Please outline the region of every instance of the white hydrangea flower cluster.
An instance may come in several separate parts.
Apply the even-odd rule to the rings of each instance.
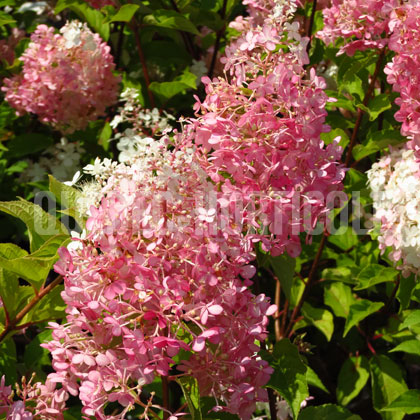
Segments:
[[[121,162],[128,162],[132,160],[145,145],[149,145],[152,140],[151,136],[156,136],[165,134],[171,131],[172,127],[170,121],[175,120],[175,117],[165,112],[160,113],[156,107],[151,110],[142,108],[139,99],[139,94],[137,90],[132,88],[128,88],[122,92],[120,98],[124,105],[118,109],[118,113],[110,124],[114,130],[122,123],[128,123],[131,127],[124,130],[124,132],[116,134],[114,139],[118,140],[117,148],[120,152],[118,160]]]
[[[161,114],[157,108],[150,109],[143,109],[139,101],[139,92],[133,88],[129,88],[121,92],[120,99],[124,104],[124,105],[118,109],[118,113],[114,118],[110,124],[113,129],[115,129],[121,124],[125,122],[130,123],[135,131],[139,133],[143,132],[144,133],[150,135],[158,134],[172,128],[169,121],[174,121],[175,117],[165,112],[165,111]]]
[[[414,155],[414,151],[405,146],[398,149],[392,149],[389,154],[381,158],[379,162],[375,163],[368,172],[368,178],[375,211],[374,220],[381,223],[379,242],[380,249],[384,252],[387,246],[393,247],[389,257],[396,262],[402,261],[397,268],[401,269],[404,276],[414,273],[420,273],[420,165]]]
[[[44,151],[41,158],[36,162],[29,159],[26,160],[28,166],[20,177],[20,181],[25,182],[37,182],[47,179],[47,174],[51,173],[54,177],[60,181],[66,181],[71,180],[73,176],[80,168],[81,155],[86,151],[76,142],[70,142],[64,137],[59,141],[61,142],[51,146]]]

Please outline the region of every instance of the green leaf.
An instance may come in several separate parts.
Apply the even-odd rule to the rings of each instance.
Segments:
[[[34,133],[29,133],[14,137],[8,144],[8,155],[12,158],[18,158],[39,152],[46,149],[53,144],[53,139],[50,137],[42,134]]]
[[[308,385],[310,385],[324,391],[324,392],[329,393],[328,389],[326,387],[313,369],[308,366],[307,367],[306,377]]]
[[[417,339],[413,339],[411,340],[407,340],[397,345],[396,347],[389,351],[389,352],[393,352],[400,351],[410,354],[418,356],[420,356],[420,341]]]
[[[336,99],[336,102],[327,102],[325,107],[327,111],[331,111],[337,108],[342,108],[353,112],[357,111],[354,105],[350,99],[343,95],[341,95],[336,91],[330,90],[326,90],[325,92],[328,96]]]
[[[14,274],[9,271],[0,268],[0,296],[2,300],[3,304],[7,311],[11,319],[13,319],[17,313],[18,298],[19,286],[18,277]]]
[[[349,309],[349,314],[346,320],[344,330],[343,337],[345,337],[352,327],[355,326],[364,319],[370,315],[378,311],[381,307],[385,306],[383,302],[372,302],[369,300],[362,299],[351,305]]]
[[[370,376],[370,372],[368,359],[364,356],[359,356],[357,357],[353,356],[346,360],[342,366],[339,373],[336,393],[338,402],[343,405],[348,405],[360,392],[365,386]]]
[[[109,122],[105,122],[104,126],[99,136],[98,144],[102,146],[105,151],[108,151],[109,147],[109,141],[112,135],[112,129]]]
[[[41,332],[27,345],[25,347],[24,358],[24,362],[28,370],[33,370],[42,366],[50,365],[51,361],[49,356],[50,352],[46,349],[42,347],[41,348],[41,344],[49,341],[52,339],[52,331],[49,329]]]
[[[394,281],[398,273],[396,269],[389,267],[385,267],[381,265],[377,264],[371,264],[366,266],[361,270],[356,279],[358,283],[354,290],[361,290],[369,288],[379,283]]]
[[[328,284],[324,287],[324,303],[331,308],[336,316],[339,317],[347,318],[349,311],[351,305],[357,301],[353,296],[350,287],[340,282],[335,282]]]
[[[54,9],[55,14],[61,13],[61,12],[67,8],[71,7],[72,5],[76,5],[81,3],[81,0],[58,0],[56,4],[55,11]]]
[[[356,104],[361,102],[363,99],[365,94],[363,85],[363,81],[358,75],[354,74],[349,74],[339,85],[339,92],[341,93],[346,92],[352,95]]]
[[[339,144],[343,149],[347,146],[350,140],[346,132],[340,128],[335,128],[329,132],[321,134],[321,138],[324,142],[327,145],[332,143],[335,138],[340,137],[341,137]]]
[[[68,234],[67,230],[64,225],[53,216],[43,210],[40,206],[24,200],[16,201],[0,202],[0,210],[8,214],[18,218],[24,222],[28,229],[31,251],[39,249],[43,243],[52,237],[58,234]]]
[[[17,359],[15,343],[12,339],[8,339],[0,342],[0,378],[5,375],[6,384],[14,385],[18,378],[16,368]]]
[[[322,276],[325,280],[329,280],[347,283],[352,284],[354,283],[353,276],[353,272],[351,268],[342,266],[343,267],[330,268],[324,269],[322,272]]]
[[[294,418],[296,419],[300,410],[301,403],[309,396],[306,375],[307,370],[299,355],[298,348],[287,339],[283,339],[275,344],[274,350],[269,361],[271,365],[275,370],[270,379],[267,385],[279,393],[288,403],[292,411]]]
[[[369,120],[372,121],[376,120],[381,113],[391,108],[392,102],[389,94],[379,94],[369,101],[368,107],[365,109],[369,116]]]
[[[370,361],[372,388],[373,405],[376,411],[380,412],[381,415],[384,420],[400,420],[404,417],[404,413],[400,412],[382,412],[382,409],[390,405],[395,399],[408,390],[407,386],[404,380],[400,369],[398,365],[385,355],[375,355]]]
[[[411,275],[411,276],[405,279],[400,284],[396,295],[400,303],[402,311],[408,308],[410,303],[412,294],[414,289],[416,285],[416,281],[413,275]],[[419,317],[419,324],[420,322],[420,315]]]
[[[49,189],[54,195],[58,202],[67,208],[74,208],[80,195],[80,191],[57,180],[51,175],[49,175]]]
[[[149,86],[150,90],[155,94],[159,96],[162,101],[167,101],[174,96],[190,88],[189,86],[182,82],[178,82],[172,81],[174,82],[152,82]]]
[[[298,420],[362,420],[360,416],[352,413],[348,410],[343,407],[331,404],[326,404],[326,405],[306,407],[299,416]]]
[[[169,82],[152,82],[149,87],[152,92],[159,96],[159,97],[164,103],[174,96],[188,89],[196,89],[196,83],[195,85],[196,76],[189,71],[185,70],[180,76],[176,77],[173,81]]]
[[[292,300],[292,289],[294,282],[293,280],[295,272],[296,260],[288,255],[289,254],[284,253],[284,254],[274,257],[267,254],[266,265],[267,268],[271,268],[276,276],[280,282],[281,288],[287,299],[290,303]],[[292,302],[292,306],[294,306],[294,302]]]
[[[369,134],[367,138],[367,143],[364,145],[356,145],[353,149],[352,155],[356,161],[360,160],[365,157],[375,153],[383,150],[389,146],[393,146],[402,143],[407,140],[407,139],[400,134],[399,131],[386,129]]]
[[[61,246],[69,239],[69,235],[58,235],[49,239],[37,250],[29,255],[23,250],[12,244],[0,244],[0,267],[17,275],[27,281],[38,290],[43,284],[51,269],[53,264],[57,261],[58,257],[57,250]],[[12,252],[16,252],[12,259],[11,256]],[[17,247],[20,251],[18,253],[16,249]]]
[[[346,251],[358,244],[358,238],[352,227],[347,227],[342,233],[342,229],[339,229],[336,234],[332,235],[328,238],[329,243],[333,244],[340,248],[341,250]]]
[[[400,325],[398,330],[401,330],[405,328],[409,328],[416,325],[420,324],[420,310],[414,310],[409,312],[408,313],[408,314]]]
[[[106,20],[107,23],[112,22],[130,22],[138,9],[139,9],[140,6],[135,4],[124,4],[116,13],[116,14],[110,17]]]
[[[12,24],[16,22],[11,15],[8,14],[1,11],[0,12],[0,26],[8,25]]]
[[[381,410],[384,411],[396,411],[401,413],[409,414],[413,414],[420,413],[420,390],[416,389],[412,389],[407,391],[399,396],[394,400],[386,407]]]
[[[144,16],[143,23],[147,25],[151,25],[165,28],[176,29],[181,31],[193,33],[195,35],[199,35],[199,31],[197,29],[194,24],[181,14],[175,11],[171,10],[161,9],[157,9],[152,14]]]
[[[333,315],[328,310],[321,308],[317,308],[313,307],[307,302],[305,302],[302,307],[302,313],[307,321],[309,322],[318,329],[324,334],[328,342],[331,339],[334,329]]]
[[[184,396],[187,402],[192,420],[202,420],[202,415],[200,407],[200,396],[198,384],[197,380],[195,378],[188,376],[182,376],[177,379],[177,381],[183,390]]]
[[[63,290],[63,286],[59,285],[54,288],[37,303],[33,310],[32,310],[22,319],[21,324],[32,323],[44,322],[46,320],[53,320],[59,318],[63,318],[65,315],[66,304],[64,302],[61,296]]]

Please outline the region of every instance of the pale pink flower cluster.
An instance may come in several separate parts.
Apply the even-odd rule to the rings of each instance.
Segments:
[[[12,65],[15,59],[15,49],[19,42],[19,41],[23,39],[25,35],[25,32],[17,28],[13,28],[10,36],[6,39],[0,40],[0,62],[5,61],[7,64]]]
[[[239,18],[232,25],[245,31],[234,43],[226,48],[225,69],[233,77],[229,80],[223,78],[213,79],[203,78],[207,95],[203,103],[196,102],[197,119],[192,120],[181,137],[185,144],[198,146],[197,151],[202,167],[221,191],[232,199],[222,204],[229,208],[232,202],[244,202],[242,216],[248,238],[262,242],[263,249],[277,255],[287,251],[293,258],[300,253],[300,233],[304,231],[310,233],[318,222],[322,222],[327,212],[326,199],[329,193],[341,190],[344,176],[344,168],[339,162],[342,152],[336,140],[325,147],[319,136],[330,129],[325,123],[327,97],[324,91],[325,85],[323,79],[316,76],[313,69],[308,76],[302,65],[308,62],[305,48],[299,49],[303,41],[296,23],[290,24],[287,20],[294,2],[251,1],[250,18]],[[288,46],[288,50],[273,53],[278,44]],[[274,6],[283,6],[282,13],[278,15],[274,14]],[[269,4],[271,12],[265,13]]]
[[[368,172],[368,176],[375,212],[375,220],[380,223],[379,246],[383,253],[387,247],[393,247],[389,255],[390,259],[396,263],[400,263],[397,268],[401,269],[404,275],[420,273],[420,165],[414,151],[406,146],[396,149],[392,149],[389,154],[383,156]]]
[[[60,250],[61,259],[54,268],[65,278],[65,290],[62,295],[67,307],[67,319],[63,325],[53,324],[53,340],[43,345],[51,351],[55,373],[50,375],[51,381],[61,383],[66,391],[82,399],[84,416],[95,416],[99,419],[121,419],[139,400],[143,385],[152,382],[156,375],[171,376],[171,368],[176,366],[179,371],[197,379],[201,394],[213,396],[220,401],[220,408],[239,414],[242,419],[249,419],[257,401],[267,399],[264,388],[273,369],[256,355],[260,347],[254,342],[265,340],[268,318],[276,309],[264,295],[255,296],[247,288],[256,269],[246,263],[254,257],[250,246],[247,252],[241,232],[235,227],[230,215],[217,211],[218,204],[213,185],[198,165],[193,150],[176,148],[169,153],[165,141],[150,142],[130,165],[120,164],[112,166],[112,171],[101,175],[98,161],[88,169],[97,173],[97,181],[102,187],[102,199],[98,207],[91,206],[85,239],[78,239],[79,245]],[[109,402],[119,402],[121,412],[110,417],[104,413]]]
[[[20,59],[23,63],[23,72],[4,81],[5,85],[2,89],[6,94],[6,99],[19,115],[29,112],[36,114],[42,122],[47,123],[64,133],[70,133],[76,130],[85,128],[88,122],[96,119],[105,114],[105,109],[117,101],[119,79],[111,73],[115,67],[109,46],[103,43],[99,35],[92,33],[85,24],[74,21],[66,24],[61,30],[59,35],[54,33],[54,28],[43,25],[39,25],[31,37],[31,42]]]
[[[390,16],[389,26],[392,31],[389,41],[389,48],[396,53],[391,62],[386,65],[385,72],[387,75],[387,80],[400,95],[395,101],[401,108],[396,112],[395,119],[402,123],[401,133],[413,140],[412,145],[420,157],[420,29],[420,6],[418,2],[410,1],[395,9]]]
[[[57,390],[55,384],[48,379],[44,385],[39,382],[32,384],[30,380],[27,384],[24,378],[22,381],[22,386],[16,390],[16,394],[20,399],[15,401],[11,386],[5,386],[5,377],[3,376],[0,382],[0,415],[6,415],[6,420],[64,420],[63,412],[65,409],[65,402],[68,398],[68,394],[62,389]]]
[[[334,43],[339,37],[344,39],[344,45],[340,47],[339,54],[345,53],[351,56],[358,50],[365,50],[371,48],[381,49],[387,45],[389,30],[388,24],[390,15],[393,9],[399,5],[399,0],[332,0],[332,7],[323,10],[324,20],[324,28],[316,34],[327,44]]]

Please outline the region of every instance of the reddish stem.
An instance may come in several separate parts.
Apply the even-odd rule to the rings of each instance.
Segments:
[[[60,275],[53,281],[47,286],[42,288],[31,300],[16,316],[13,320],[10,320],[9,324],[5,325],[5,329],[3,331],[0,335],[0,342],[4,340],[8,333],[14,330],[22,328],[21,326],[17,325],[36,304],[45,296],[59,284],[60,284],[62,280],[62,276]]]

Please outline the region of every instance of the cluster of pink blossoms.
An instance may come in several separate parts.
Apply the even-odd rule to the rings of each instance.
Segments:
[[[416,154],[420,157],[420,61],[419,57],[420,47],[420,37],[419,33],[420,21],[420,7],[417,0],[408,0],[403,2],[396,0],[333,0],[333,7],[323,10],[325,26],[323,30],[316,35],[327,43],[335,42],[339,37],[345,39],[345,44],[340,49],[340,53],[344,52],[351,56],[356,51],[371,48],[382,49],[386,47],[395,52],[393,59],[385,68],[387,80],[400,95],[395,101],[400,108],[395,115],[395,119],[402,124],[401,133],[413,140],[411,146],[416,150]]]
[[[387,81],[393,85],[393,89],[401,94],[395,101],[400,107],[399,111],[395,113],[395,119],[402,123],[401,133],[413,140],[412,145],[418,157],[420,157],[420,44],[420,6],[418,2],[410,1],[394,9],[390,17],[389,27],[392,32],[389,41],[389,48],[396,53],[391,62],[386,65],[385,72],[387,75]]]
[[[399,0],[332,0],[332,7],[323,10],[324,20],[324,28],[316,34],[327,44],[334,42],[339,38],[343,38],[346,42],[340,49],[339,54],[345,53],[352,56],[357,50],[365,50],[371,48],[376,48],[381,49],[387,45],[388,39],[383,34],[389,34],[389,17],[394,8],[399,5]]]
[[[287,21],[295,7],[294,2],[248,1],[251,17],[237,19],[232,26],[243,31],[240,37],[226,48],[225,71],[231,75],[230,80],[219,78],[212,81],[204,77],[207,95],[203,103],[197,102],[196,107],[197,118],[193,120],[181,136],[185,145],[196,145],[201,166],[221,191],[232,199],[224,205],[233,207],[239,201],[243,204],[243,220],[248,238],[262,242],[263,249],[277,255],[286,251],[295,258],[300,252],[300,232],[311,233],[318,221],[322,222],[328,211],[327,198],[329,194],[341,190],[345,171],[339,161],[342,151],[336,141],[325,147],[320,137],[320,133],[329,131],[329,127],[324,124],[326,114],[325,105],[328,99],[324,91],[325,82],[311,71],[308,78],[303,67],[308,61],[306,50],[307,39],[301,38],[298,25]],[[274,52],[279,44],[289,49]]]
[[[215,408],[237,414],[244,420],[251,418],[256,402],[267,400],[265,386],[273,369],[258,357],[259,343],[265,340],[268,318],[276,309],[265,295],[254,296],[248,288],[256,270],[250,263],[255,257],[253,246],[258,241],[275,255],[287,250],[292,256],[300,252],[299,234],[306,228],[310,232],[328,211],[325,200],[327,194],[341,189],[345,170],[338,162],[342,150],[335,142],[325,147],[319,135],[329,129],[324,123],[326,98],[323,81],[312,72],[306,80],[303,66],[308,60],[305,48],[307,40],[300,37],[299,26],[288,22],[297,6],[293,1],[247,1],[251,17],[237,20],[233,25],[244,33],[226,49],[225,68],[232,79],[205,79],[207,98],[196,105],[197,117],[187,124],[184,131],[175,135],[174,144],[165,136],[159,141],[139,137],[135,155],[125,163],[98,160],[86,170],[96,177],[96,186],[86,188],[93,193],[85,234],[60,252],[61,258],[54,269],[64,277],[65,287],[63,298],[67,305],[66,321],[61,325],[52,322],[53,340],[44,345],[52,353],[54,372],[48,378],[82,401],[84,418],[121,419],[138,404],[143,405],[148,396],[142,389],[157,376],[181,377],[190,376],[197,380],[201,394],[212,396],[219,402]],[[286,52],[276,51],[278,44],[290,46]],[[153,406],[151,402],[144,410],[147,419]],[[106,414],[112,403],[113,415]]]
[[[2,89],[6,94],[6,100],[16,109],[18,114],[29,112],[36,114],[42,122],[50,124],[63,133],[70,133],[76,130],[85,128],[88,122],[96,119],[105,114],[105,109],[116,102],[118,98],[118,86],[119,80],[112,72],[115,66],[109,48],[97,34],[93,34],[88,28],[77,21],[68,23],[60,30],[60,34],[54,34],[54,28],[43,25],[39,25],[31,37],[31,42],[20,59],[24,62],[22,73],[4,81],[5,85]]]
[[[24,378],[22,381],[22,387],[17,390],[17,394],[20,399],[15,401],[11,387],[5,385],[5,377],[3,376],[0,381],[0,415],[6,415],[6,420],[38,420],[42,419],[47,420],[64,420],[63,413],[65,406],[65,402],[68,398],[68,394],[62,389],[56,391],[56,385],[47,379],[45,385],[38,382],[32,385],[31,380],[27,383]]]
[[[90,173],[96,173],[103,197],[98,207],[91,206],[85,239],[76,240],[70,248],[60,250],[61,259],[54,268],[65,278],[65,290],[62,295],[67,307],[67,320],[63,325],[53,324],[53,340],[43,346],[51,351],[55,373],[49,375],[49,380],[60,383],[71,395],[78,395],[83,404],[83,413],[87,418],[94,415],[99,419],[122,419],[139,401],[143,386],[153,381],[156,375],[169,376],[173,367],[197,379],[201,394],[212,396],[221,401],[220,408],[239,415],[243,420],[251,417],[256,401],[266,400],[266,391],[262,387],[269,379],[272,368],[257,356],[260,347],[254,342],[265,340],[268,318],[276,309],[264,295],[255,296],[247,289],[256,269],[246,263],[253,257],[251,248],[246,252],[243,235],[234,225],[231,215],[216,211],[218,204],[213,185],[198,165],[192,150],[180,149],[169,152],[164,140],[156,141],[146,139],[144,147],[130,165],[104,162],[89,166]],[[118,402],[122,410],[113,416],[105,415],[106,406],[113,402]]]

